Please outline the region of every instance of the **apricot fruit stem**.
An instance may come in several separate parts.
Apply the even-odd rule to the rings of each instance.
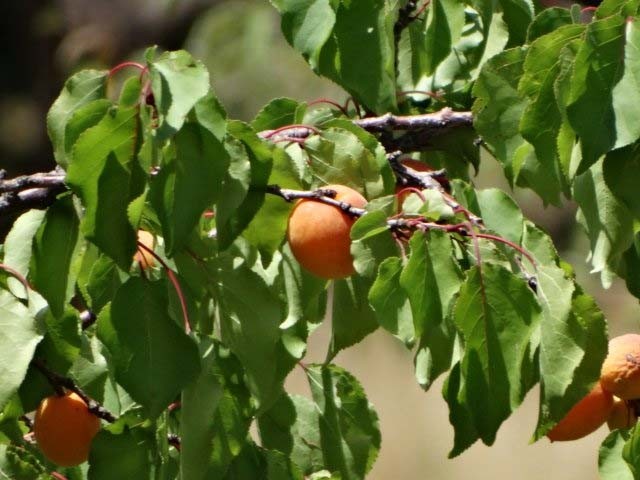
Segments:
[[[20,283],[24,286],[26,291],[33,289],[25,277],[16,270],[6,264],[0,263],[0,270],[3,270],[13,276],[20,281]]]
[[[48,368],[42,360],[35,358],[30,363],[43,374],[54,389],[57,395],[61,396],[65,396],[65,389],[76,393],[87,405],[89,412],[98,417],[110,423],[116,422],[116,417],[97,402],[91,398],[79,387],[75,383],[71,378],[62,376]]]
[[[335,107],[340,110],[343,115],[348,116],[348,112],[345,107],[334,101],[329,99],[323,98],[319,98],[308,103],[307,106],[309,107],[318,104],[326,104],[331,105]]]

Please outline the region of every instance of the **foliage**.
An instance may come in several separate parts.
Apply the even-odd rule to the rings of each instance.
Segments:
[[[533,439],[541,439],[597,382],[607,347],[607,323],[594,301],[576,282],[570,266],[561,261],[548,235],[529,221],[506,193],[496,189],[476,190],[469,178],[469,167],[478,168],[480,145],[499,161],[510,184],[532,189],[548,204],[574,199],[590,242],[590,261],[606,288],[616,274],[626,280],[630,293],[640,298],[640,208],[634,182],[639,172],[640,111],[635,107],[640,73],[638,2],[607,0],[592,14],[553,8],[536,12],[528,0],[432,0],[425,6],[397,0],[272,0],[282,17],[282,34],[316,72],[340,85],[353,99],[352,106],[307,104],[288,98],[273,99],[250,123],[230,119],[210,88],[207,68],[185,51],[146,53],[146,64],[123,84],[117,100],[109,87],[113,71],[81,71],[69,79],[46,119],[54,151],[69,190],[45,210],[27,210],[15,223],[1,250],[3,273],[0,284],[0,472],[13,478],[37,478],[55,470],[69,479],[126,477],[163,479],[248,478],[283,479],[321,478],[364,479],[382,444],[377,415],[357,379],[331,360],[381,326],[413,352],[416,381],[427,391],[438,376],[447,375],[442,392],[455,434],[452,457],[479,441],[491,446],[499,429],[535,385],[540,384],[539,415]],[[351,231],[355,275],[329,282],[313,277],[299,266],[285,241],[291,198],[312,193],[330,183],[343,183],[363,193],[369,202]],[[55,468],[23,436],[28,431],[22,420],[62,377],[118,418],[97,434],[87,467]],[[599,462],[602,478],[635,478],[640,470],[639,428],[610,434],[601,447]],[[325,364],[303,364],[308,335],[327,318],[333,326]],[[132,262],[140,228],[157,236],[158,268],[149,269]],[[290,396],[284,389],[285,378],[297,365],[306,372],[312,397]],[[399,151],[445,171],[416,175],[398,165]],[[473,125],[455,122],[447,108],[473,112]],[[401,206],[394,194],[397,184],[414,188]],[[396,122],[403,117],[433,122],[415,125]],[[259,441],[248,428],[257,420]]]

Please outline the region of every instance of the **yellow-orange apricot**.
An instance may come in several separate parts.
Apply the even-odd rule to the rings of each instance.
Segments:
[[[614,397],[614,405],[607,421],[608,426],[610,430],[631,428],[637,421],[637,416],[635,412],[635,408],[624,400]]]
[[[552,441],[567,441],[579,439],[595,431],[608,419],[613,407],[613,396],[601,387],[600,383],[597,383],[589,393],[576,404],[572,407],[562,420],[555,425],[553,429],[548,432],[547,436]]]
[[[350,230],[356,219],[344,212],[338,207],[326,204],[314,199],[302,199],[296,203],[289,217],[287,232],[287,239],[294,256],[303,267],[318,277],[329,279],[334,279],[347,277],[355,272],[353,261],[350,251]],[[348,187],[341,185],[328,185],[321,188],[334,190],[337,194],[335,199],[349,204],[354,207],[362,208],[366,205],[367,201],[360,193]]]
[[[601,375],[600,379],[602,387],[623,400],[640,399],[640,335],[636,334],[626,334],[614,338],[609,341],[609,352],[601,368]]]
[[[92,440],[100,428],[100,419],[92,414],[83,400],[76,393],[70,392],[62,396],[54,395],[46,398],[41,402],[36,412],[34,420],[34,435],[38,445],[44,456],[57,465],[66,467],[80,464],[87,460]]]
[[[152,268],[155,264],[155,260],[154,256],[142,247],[138,246],[133,258],[134,262],[138,263],[144,269]],[[137,235],[137,241],[153,251],[155,244],[155,238],[153,234],[144,230],[138,230]]]

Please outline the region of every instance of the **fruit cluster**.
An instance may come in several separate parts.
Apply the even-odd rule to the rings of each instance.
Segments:
[[[636,402],[640,399],[640,334],[626,334],[609,340],[608,354],[602,366],[600,380],[586,396],[575,405],[567,414],[547,435],[551,441],[567,441],[581,438],[593,432],[606,422],[611,430],[628,428],[634,425],[637,420]]]

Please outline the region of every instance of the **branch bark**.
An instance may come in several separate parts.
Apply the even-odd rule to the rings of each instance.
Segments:
[[[359,119],[351,119],[353,123],[373,134],[391,133],[386,135],[380,135],[380,141],[388,152],[398,152],[402,153],[427,150],[431,147],[431,139],[454,129],[471,127],[473,120],[472,113],[468,111],[456,112],[447,107],[437,112],[418,115],[398,116],[388,113],[382,116]],[[45,208],[52,204],[57,195],[67,190],[64,180],[64,173],[57,169],[50,172],[44,172],[6,179],[0,170],[0,217],[25,211],[32,208]],[[257,133],[260,137],[275,143],[288,140],[303,140],[318,133],[316,128],[296,125],[289,128],[280,128],[276,130],[267,130]]]

